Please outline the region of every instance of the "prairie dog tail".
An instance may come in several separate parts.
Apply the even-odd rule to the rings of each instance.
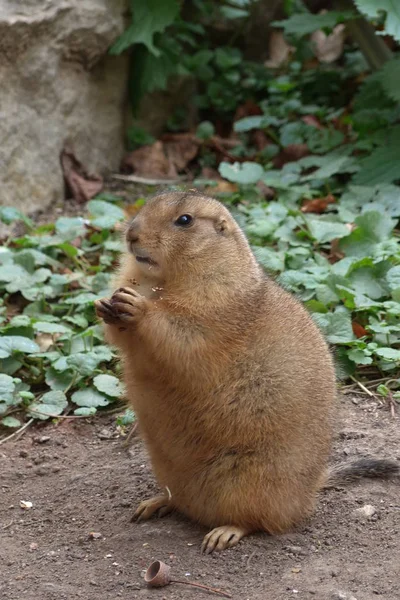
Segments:
[[[347,464],[341,464],[330,467],[327,472],[326,477],[322,485],[322,489],[330,488],[359,480],[363,478],[372,478],[387,479],[400,477],[400,463],[393,460],[369,458],[363,458]]]

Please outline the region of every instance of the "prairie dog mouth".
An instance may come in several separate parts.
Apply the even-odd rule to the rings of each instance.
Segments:
[[[154,260],[147,256],[147,257],[145,256],[135,255],[136,261],[142,263],[147,264],[150,266],[158,266],[156,262]]]

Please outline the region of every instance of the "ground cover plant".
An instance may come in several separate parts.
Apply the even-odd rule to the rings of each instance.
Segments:
[[[285,21],[276,24],[277,30],[285,30],[293,48],[289,59],[273,70],[258,62],[245,60],[241,49],[233,44],[216,47],[199,27],[167,10],[169,3],[165,2],[164,20],[160,19],[160,32],[172,23],[182,33],[177,42],[193,46],[182,65],[197,76],[198,121],[193,131],[183,131],[178,112],[170,121],[166,140],[178,144],[190,142],[195,148],[187,162],[177,170],[197,186],[225,202],[245,231],[257,257],[268,273],[303,301],[326,336],[335,353],[338,376],[343,385],[356,382],[395,407],[400,398],[400,90],[400,60],[394,47],[393,57],[372,74],[359,46],[348,40],[336,60],[327,64],[316,60],[308,34],[322,26],[328,32],[346,17],[341,13],[312,19],[294,9]],[[94,314],[93,301],[108,294],[109,279],[121,249],[123,222],[139,209],[147,194],[132,197],[133,209],[117,194],[102,194],[86,204],[83,216],[58,218],[55,222],[39,226],[16,209],[0,207],[0,219],[7,225],[18,223],[18,234],[6,238],[0,250],[0,418],[5,440],[13,429],[19,431],[34,419],[93,416],[98,411],[109,410],[124,394],[113,349],[106,345]],[[157,143],[145,132],[133,127],[129,133],[133,148],[152,153]],[[121,429],[132,423],[134,415],[117,404]],[[242,18],[248,3],[228,3],[239,12],[227,13],[230,18]],[[385,19],[393,36],[399,38],[395,17],[389,9]],[[153,31],[142,43],[147,60],[151,59]],[[159,53],[163,47],[162,38],[156,38]],[[184,188],[187,183],[174,183],[175,187]],[[207,2],[196,3],[203,10]]]

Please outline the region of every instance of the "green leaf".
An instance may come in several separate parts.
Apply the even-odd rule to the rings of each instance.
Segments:
[[[260,116],[252,116],[243,118],[239,120],[234,123],[234,131],[238,133],[250,131],[254,129],[262,129],[271,126],[278,126],[281,122],[279,119],[273,116],[262,115]]]
[[[348,310],[342,307],[338,307],[335,312],[323,314],[321,313],[313,313],[313,318],[320,327],[325,335],[328,341],[333,344],[345,344],[351,342],[355,339],[352,329],[351,314]]]
[[[219,171],[222,177],[232,182],[236,182],[242,184],[253,184],[258,182],[264,174],[264,170],[262,166],[257,163],[249,162],[240,163],[236,162],[232,164],[225,162],[221,162],[219,166]]]
[[[355,4],[359,10],[373,20],[379,19],[381,13],[386,13],[385,26],[385,32],[378,32],[379,33],[391,35],[396,41],[400,42],[400,7],[397,0],[372,0],[354,0]]]
[[[397,84],[400,80],[400,59],[397,57],[393,59],[386,62],[382,68],[378,71],[379,77],[379,81],[381,84],[383,89],[389,98],[391,98],[395,103],[400,103],[400,86]],[[400,26],[400,10],[399,12],[399,28]]]
[[[64,240],[71,239],[85,235],[86,231],[85,224],[85,220],[81,217],[60,217],[55,223],[55,229],[57,234],[61,235]]]
[[[215,133],[215,129],[213,124],[209,121],[202,121],[198,126],[196,132],[196,137],[202,140],[207,140],[211,138]]]
[[[122,221],[125,217],[124,212],[116,205],[100,200],[91,200],[87,206],[90,214],[93,216],[91,220],[93,225],[102,229],[110,229],[114,227],[117,222]]]
[[[132,17],[132,23],[126,31],[119,37],[110,50],[111,54],[119,54],[134,44],[142,44],[146,46],[148,50],[156,56],[160,56],[160,51],[155,47],[153,39],[155,34],[163,31],[174,22],[180,11],[180,6],[177,0],[132,0],[131,3],[133,16]]]
[[[254,255],[255,253],[256,258],[261,265],[268,270],[276,272],[280,272],[284,270],[285,266],[285,260],[284,253],[276,251],[271,248],[267,247],[253,247]]]
[[[32,416],[41,420],[45,420],[51,417],[60,415],[67,406],[68,403],[64,393],[61,391],[51,391],[44,394],[41,398],[39,402],[34,402],[28,407],[28,411]]]
[[[397,350],[393,348],[378,348],[375,350],[375,354],[385,359],[385,360],[396,361],[400,361],[400,350]]]
[[[6,358],[10,356],[15,352],[20,352],[28,354],[34,353],[40,351],[39,346],[35,342],[28,338],[21,336],[4,336],[0,338],[0,358]]]
[[[109,396],[114,397],[120,397],[125,393],[124,387],[119,380],[119,379],[111,375],[105,374],[101,374],[94,377],[93,382],[94,386],[101,392]]]
[[[64,300],[65,304],[81,305],[90,304],[94,302],[95,300],[99,298],[99,296],[90,292],[78,292],[78,294],[74,296],[72,296]]]
[[[399,265],[392,268],[388,271],[386,275],[387,281],[391,290],[400,289],[400,265]]]
[[[43,333],[55,334],[72,333],[71,329],[59,323],[47,322],[39,321],[33,324],[33,328],[37,331]]]
[[[295,13],[288,19],[280,21],[275,21],[270,24],[276,27],[283,28],[286,34],[293,34],[301,36],[307,35],[321,29],[326,29],[331,30],[338,24],[352,19],[356,16],[355,13],[348,11],[339,12],[335,11],[330,11],[322,14],[302,13]]]
[[[319,158],[323,165],[311,174],[303,176],[301,181],[321,180],[325,180],[339,173],[351,173],[357,171],[359,168],[358,164],[354,157],[344,156],[339,156],[327,155]],[[300,163],[304,166],[310,164],[310,160],[303,159]],[[311,159],[313,157],[307,157],[307,159]]]
[[[71,400],[79,406],[84,407],[99,407],[106,406],[110,403],[110,399],[105,396],[94,389],[90,387],[89,388],[77,391],[72,395]]]
[[[116,420],[118,425],[124,427],[132,424],[136,419],[135,413],[130,409],[126,409],[124,413],[123,414],[118,416]]]
[[[66,357],[66,364],[67,368],[74,367],[82,375],[92,375],[94,370],[97,368],[100,363],[109,361],[112,357],[111,351],[105,347],[95,347],[92,351],[76,353]],[[57,364],[53,364],[53,367],[60,371],[58,361]]]
[[[334,239],[345,237],[349,235],[349,230],[346,225],[327,217],[307,216],[306,221],[310,232],[313,238],[322,244],[333,240]]]
[[[12,401],[15,388],[15,384],[14,380],[11,376],[4,374],[0,373],[0,401],[8,402]]]
[[[74,378],[74,373],[70,370],[65,370],[59,373],[54,367],[48,367],[45,372],[45,382],[52,390],[57,391],[65,391],[71,384]]]
[[[12,428],[16,428],[21,426],[21,421],[11,416],[6,416],[8,417],[4,417],[0,422],[3,426],[9,427]]]
[[[347,256],[373,256],[379,243],[387,239],[393,230],[395,225],[395,221],[386,215],[375,211],[368,211],[354,220],[357,227],[352,233],[340,242],[340,249],[344,251]]]
[[[79,416],[85,416],[89,417],[95,415],[97,411],[97,410],[94,406],[90,407],[85,406],[74,410],[74,415]]]
[[[351,360],[357,364],[364,365],[368,365],[373,363],[373,359],[361,349],[350,349],[347,354],[350,360]]]
[[[384,145],[377,148],[367,157],[360,161],[361,168],[353,179],[353,183],[357,185],[370,186],[387,183],[391,183],[400,180],[400,133],[397,129],[388,133]]]

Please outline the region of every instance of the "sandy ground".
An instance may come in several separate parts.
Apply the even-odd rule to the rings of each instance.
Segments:
[[[207,584],[230,592],[235,599],[264,600],[316,599],[349,600],[400,599],[400,482],[369,481],[322,493],[315,516],[299,530],[274,538],[261,534],[246,538],[235,548],[210,556],[201,556],[199,547],[206,530],[176,515],[137,524],[130,523],[129,519],[137,503],[155,492],[156,488],[146,453],[140,440],[135,438],[128,449],[121,438],[111,437],[116,433],[114,415],[89,421],[81,420],[34,426],[20,440],[0,445],[0,597],[4,600],[145,599],[198,599],[217,596],[186,586],[175,584],[159,589],[148,589],[143,582],[143,570],[154,560],[159,559],[170,565],[175,578]],[[334,459],[346,460],[366,454],[400,459],[399,417],[393,419],[386,407],[376,405],[372,400],[345,396],[341,402]],[[377,512],[369,517],[363,516],[356,510],[371,504]],[[32,501],[33,509],[20,509],[20,501]],[[96,539],[90,539],[90,531],[102,534]]]

